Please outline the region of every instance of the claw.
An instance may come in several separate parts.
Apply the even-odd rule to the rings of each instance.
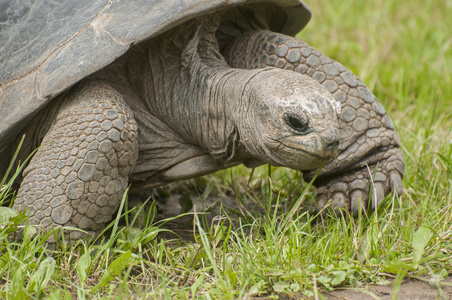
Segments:
[[[403,192],[403,187],[402,180],[400,175],[397,171],[394,171],[390,172],[389,178],[391,190],[394,191],[397,196],[401,196]]]
[[[372,191],[371,198],[371,209],[375,211],[378,206],[383,200],[385,195],[384,190],[384,185],[380,182],[376,182],[374,185],[374,190]]]
[[[346,198],[344,194],[340,192],[337,192],[336,194],[335,192],[332,198],[332,208],[335,209],[345,208],[346,206]]]
[[[367,206],[368,194],[361,190],[354,190],[351,194],[351,206],[350,208],[353,214],[353,217],[357,218],[359,215],[359,211],[364,211],[366,206]]]
[[[344,209],[348,210],[347,206],[347,199],[345,195],[341,192],[337,192],[333,194],[332,201],[332,206],[331,211],[334,212],[337,217],[343,216],[344,211],[342,210]]]
[[[328,201],[328,197],[322,194],[318,196],[320,197],[319,198],[317,204],[317,211],[321,211],[321,216],[325,217],[327,212],[327,209],[323,210],[326,205]]]

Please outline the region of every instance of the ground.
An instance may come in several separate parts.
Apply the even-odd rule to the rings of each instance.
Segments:
[[[452,299],[452,276],[441,282],[438,287],[434,283],[430,282],[428,277],[419,277],[417,278],[404,278],[396,293],[397,299],[404,300],[409,300]],[[339,288],[329,291],[319,289],[318,293],[325,298],[323,299],[332,300],[340,299],[345,300],[373,300],[377,299],[386,300],[394,299],[394,282],[396,277],[392,274],[384,274],[387,278],[387,284],[381,285],[374,284],[361,286],[356,288],[344,287]],[[227,207],[234,222],[237,220],[234,217],[234,211],[240,211],[236,200],[230,197],[210,197],[200,202],[199,198],[192,199],[193,203],[197,208],[198,212],[202,211],[202,207],[209,207],[209,212],[206,213],[211,224],[212,219],[221,217],[220,207]],[[169,223],[167,227],[176,233],[185,241],[190,242],[194,242],[192,215],[189,215]],[[164,202],[158,203],[163,217],[167,218],[176,216],[181,212],[182,208],[179,200],[183,196],[173,192]],[[299,293],[291,295],[282,295],[279,299],[296,299],[305,298],[304,294]],[[268,299],[275,299],[271,297],[263,296],[261,297],[250,297],[249,299],[263,300]],[[161,236],[171,239],[173,234],[166,234]],[[194,212],[193,208],[190,212]]]
[[[440,292],[437,287],[429,283],[425,280],[407,279],[403,280],[402,284],[396,294],[398,299],[403,300],[413,300],[448,299],[452,298],[452,278],[449,278],[442,282]],[[347,288],[335,290],[331,292],[322,292],[324,297],[329,300],[344,299],[355,300],[372,300],[379,299],[386,300],[393,299],[393,284],[394,280],[390,280],[390,285],[374,285],[357,289],[351,289]]]

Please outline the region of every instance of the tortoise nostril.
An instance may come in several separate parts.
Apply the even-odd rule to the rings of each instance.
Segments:
[[[337,129],[330,129],[321,136],[323,137],[325,144],[325,149],[328,150],[335,150],[338,148],[339,144],[339,133]]]
[[[327,149],[325,150],[336,150],[338,148],[339,144],[339,140],[335,140],[327,143],[325,148]]]

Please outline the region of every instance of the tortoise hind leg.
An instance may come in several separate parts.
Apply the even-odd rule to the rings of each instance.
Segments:
[[[37,152],[24,172],[24,177],[13,207],[18,210],[26,209],[30,217],[29,224],[36,225],[44,231],[48,231],[53,226],[73,226],[84,230],[91,234],[98,234],[105,226],[119,206],[123,194],[128,184],[128,178],[138,158],[137,127],[132,113],[120,94],[103,82],[90,81],[80,85],[64,98],[61,106],[50,129]],[[81,232],[74,231],[68,236],[73,240],[82,237]]]
[[[370,206],[374,210],[387,194],[392,190],[400,195],[402,191],[402,180],[404,169],[404,160],[399,148],[400,144],[392,122],[383,107],[368,88],[354,74],[338,63],[301,41],[292,37],[264,30],[246,32],[237,38],[224,50],[223,54],[232,67],[249,69],[267,67],[276,67],[295,71],[309,76],[324,86],[341,104],[341,113],[339,117],[340,131],[339,155],[324,167],[314,183],[318,188],[320,210],[332,198],[332,207],[342,207],[352,211],[356,217],[362,208],[368,207],[369,191],[371,186],[373,187]],[[305,179],[309,180],[313,178],[315,171],[311,171],[304,174]]]

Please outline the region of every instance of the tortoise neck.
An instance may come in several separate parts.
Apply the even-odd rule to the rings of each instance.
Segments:
[[[147,51],[149,71],[145,72],[148,76],[141,75],[146,97],[146,110],[160,120],[186,143],[198,147],[219,161],[228,162],[235,162],[244,156],[239,141],[239,137],[236,124],[237,118],[244,118],[244,112],[248,111],[249,101],[244,94],[247,83],[260,70],[244,70],[231,68],[220,53],[214,34],[214,27],[210,28],[207,23],[204,27],[199,27],[175,29],[172,39],[163,38],[149,44]],[[184,41],[180,46],[173,41]]]
[[[252,72],[244,70],[228,68],[218,71],[212,75],[205,82],[206,86],[203,94],[199,96],[200,108],[200,116],[202,119],[201,123],[194,122],[190,124],[202,124],[201,128],[194,131],[198,134],[198,140],[203,148],[217,160],[228,162],[235,162],[241,159],[244,155],[240,142],[239,132],[237,126],[237,118],[246,118],[246,113],[249,108],[249,99],[244,94],[246,83],[252,76]]]
[[[215,160],[227,163],[234,162],[240,162],[246,155],[240,143],[240,138],[237,124],[244,122],[237,119],[245,119],[250,106],[249,98],[245,92],[247,83],[259,71],[254,70],[250,71],[225,67],[218,69],[202,64],[198,66],[193,66],[191,71],[181,76],[181,82],[189,83],[174,87],[172,110],[167,112],[172,120],[178,120],[178,125],[172,128],[187,141],[198,146],[211,155]]]
[[[201,114],[206,119],[200,124],[205,124],[205,128],[196,132],[201,133],[200,140],[203,146],[215,159],[227,162],[239,162],[251,167],[263,164],[253,153],[258,153],[259,151],[255,149],[256,140],[254,135],[257,131],[255,113],[257,103],[252,96],[253,92],[261,88],[256,82],[255,78],[261,78],[261,76],[267,76],[265,72],[274,70],[270,68],[247,70],[242,69],[228,68],[217,72],[211,76],[207,81],[207,87],[203,95],[200,99],[202,103],[200,106],[203,110]]]

